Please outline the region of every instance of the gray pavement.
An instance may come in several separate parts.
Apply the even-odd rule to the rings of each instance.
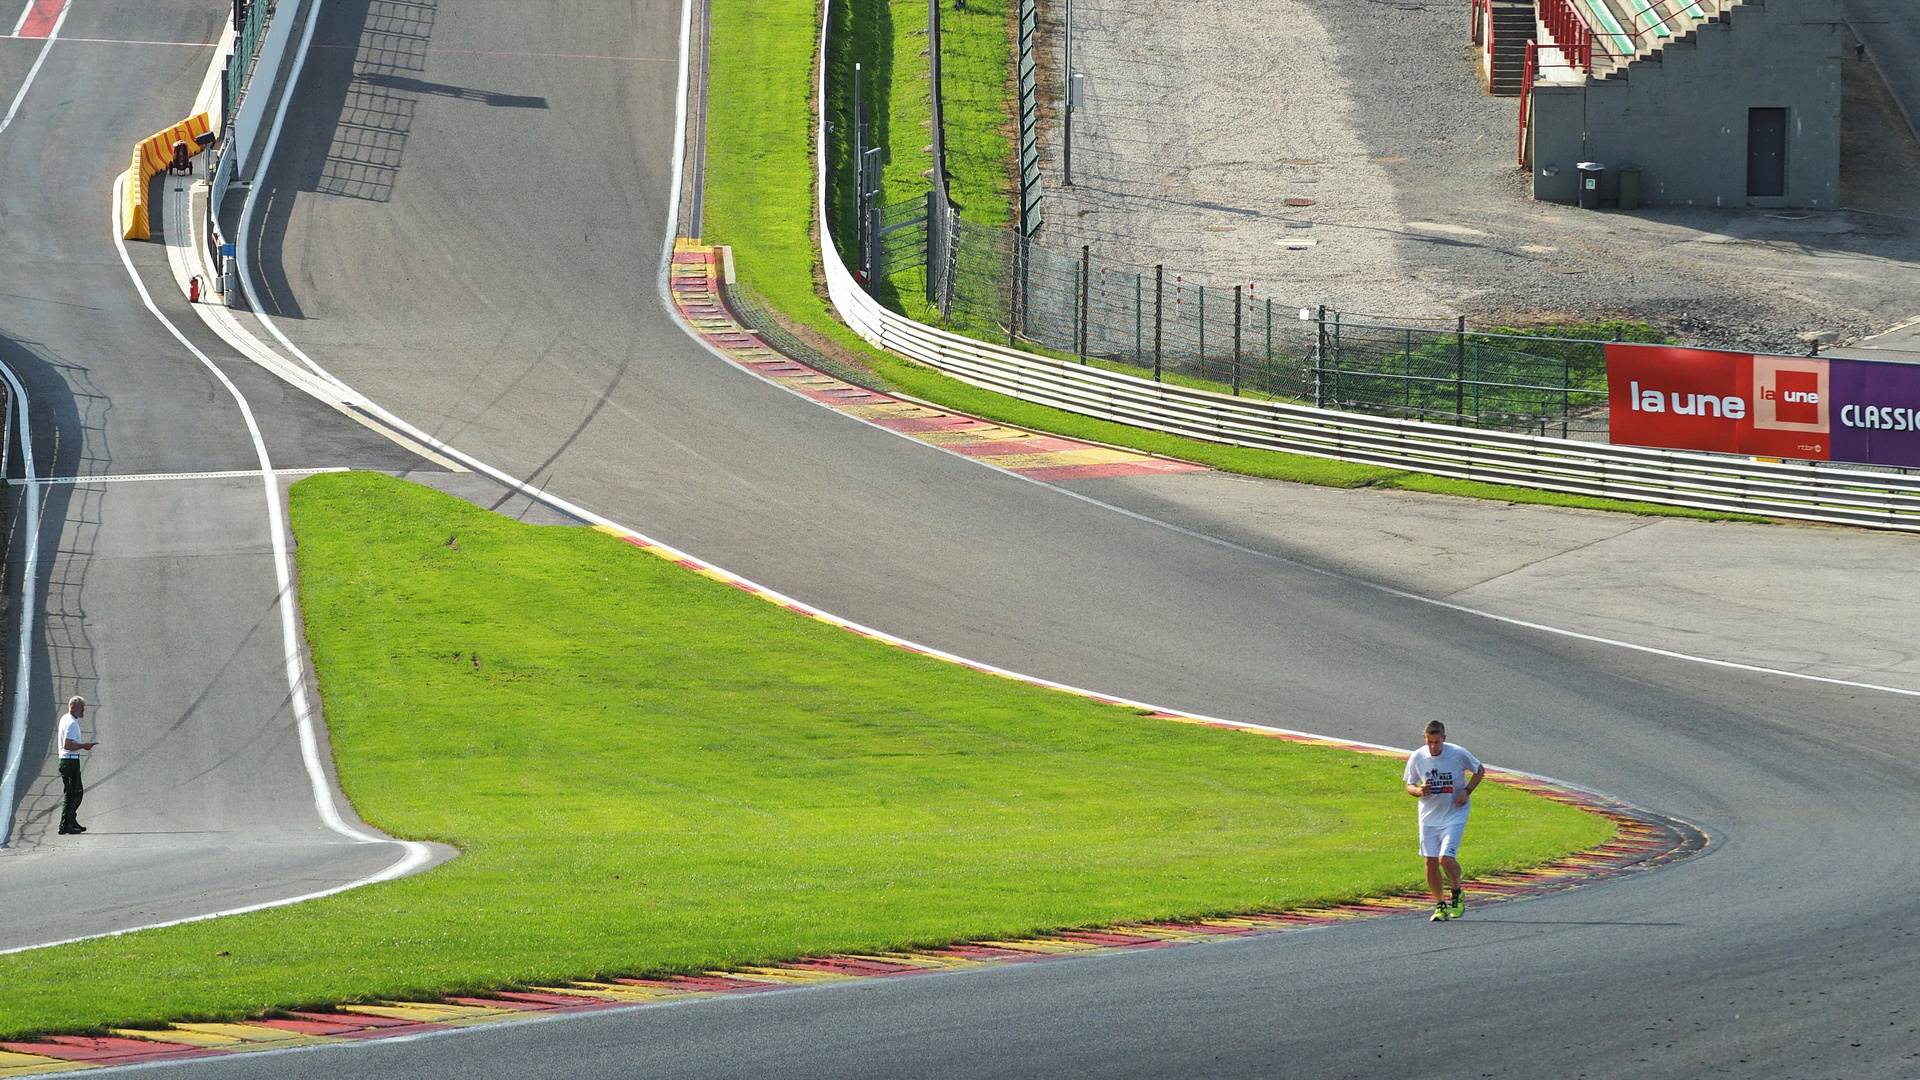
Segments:
[[[1562,629],[1695,655],[1805,674],[1920,690],[1920,617],[1911,600],[1920,594],[1920,536],[1812,526],[1707,522],[1522,505],[1401,491],[1346,491],[1211,473],[1121,478],[1073,483],[1072,489],[1158,520],[1420,595]]]
[[[108,196],[134,142],[185,115],[210,60],[225,8],[198,0],[103,6],[78,0],[0,146],[0,213],[10,257],[0,263],[0,358],[24,380],[32,402],[35,455],[41,475],[104,479],[44,487],[36,637],[31,669],[15,672],[17,607],[6,612],[8,692],[24,677],[31,689],[22,776],[12,833],[0,857],[0,950],[295,896],[355,881],[399,861],[394,844],[354,844],[323,826],[294,734],[262,480],[111,480],[135,475],[259,469],[258,458],[234,401],[193,355],[174,342],[141,303],[111,241]],[[164,311],[226,369],[254,407],[276,465],[294,468],[342,465],[407,470],[418,461],[233,355],[200,326],[172,285],[160,244],[133,244],[130,252]],[[86,763],[85,837],[56,836],[59,794],[52,743],[56,715],[76,692],[94,703],[86,728],[101,743]],[[44,42],[0,38],[0,97],[10,103]],[[18,600],[24,565],[22,487],[10,489],[8,592]],[[10,29],[18,3],[0,13]]]
[[[1319,513],[1308,498],[1349,496],[1427,562],[1436,593],[1525,578],[1527,545],[1573,562],[1581,542],[1631,544],[1639,522],[1501,510],[1486,519],[1368,493],[1271,492],[1257,504],[1181,490],[1086,488],[1179,511],[1243,549],[1168,529],[856,423],[730,368],[689,340],[658,302],[660,239],[670,217],[675,11],[608,4],[553,21],[543,9],[467,0],[411,3],[407,43],[374,34],[369,3],[330,2],[273,172],[258,250],[283,326],[317,360],[415,425],[584,506],[843,616],[986,662],[1181,708],[1401,745],[1437,716],[1487,759],[1597,787],[1700,824],[1716,842],[1700,859],[1629,881],[1512,906],[1443,927],[1403,919],[1214,947],[869,983],[373,1045],[191,1064],[193,1076],[974,1076],[1517,1075],[1661,1076],[1910,1075],[1915,1034],[1909,972],[1920,959],[1910,822],[1920,809],[1920,749],[1910,699],[1680,662],[1502,625],[1311,571],[1290,559],[1370,569],[1395,559],[1393,542],[1287,520]],[[347,169],[367,87],[395,92],[378,176]],[[1653,581],[1615,614],[1686,608],[1693,596]],[[1835,531],[1835,563],[1871,566],[1877,549]],[[510,160],[540,162],[537,186],[501,175]],[[1757,549],[1810,533],[1755,530]],[[1588,574],[1602,599],[1626,575]]]

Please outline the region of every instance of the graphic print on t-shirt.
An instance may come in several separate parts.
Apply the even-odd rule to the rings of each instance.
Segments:
[[[1433,826],[1457,820],[1464,821],[1469,811],[1468,805],[1454,806],[1454,799],[1465,790],[1465,781],[1469,775],[1480,772],[1482,767],[1477,758],[1463,748],[1451,743],[1444,743],[1438,755],[1430,754],[1424,746],[1413,752],[1407,761],[1403,775],[1405,783],[1429,785],[1418,801],[1418,817],[1422,826]]]

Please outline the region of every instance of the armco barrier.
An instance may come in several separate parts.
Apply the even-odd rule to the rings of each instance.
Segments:
[[[203,150],[196,139],[212,130],[212,118],[204,112],[182,121],[139,142],[134,150],[125,191],[123,208],[124,240],[145,240],[150,238],[150,224],[147,197],[148,182],[151,177],[167,168],[171,160],[174,144],[185,142],[193,155]]]
[[[1709,510],[1920,532],[1920,476],[1849,469],[1811,462],[1775,462],[1476,430],[1228,396],[1048,358],[964,337],[893,313],[859,288],[833,245],[827,226],[825,133],[816,132],[816,216],[828,293],[841,318],[866,340],[983,388],[1077,414],[1208,441],[1571,494]],[[825,101],[824,24],[820,44],[818,100]]]

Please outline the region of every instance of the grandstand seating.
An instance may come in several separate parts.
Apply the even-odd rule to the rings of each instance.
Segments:
[[[1629,64],[1641,60],[1658,60],[1660,52],[1669,45],[1688,40],[1696,28],[1705,23],[1722,21],[1732,9],[1744,6],[1748,0],[1536,0],[1541,13],[1540,43],[1564,46],[1570,62],[1595,78],[1621,78]],[[1577,21],[1576,26],[1590,33],[1590,48],[1576,49],[1576,42],[1559,40],[1570,35],[1562,28],[1567,20],[1551,18],[1553,8],[1569,9]]]

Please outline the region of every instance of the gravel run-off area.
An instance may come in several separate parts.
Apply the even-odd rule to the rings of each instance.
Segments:
[[[1287,307],[1319,305],[1399,320],[1468,318],[1473,325],[1535,325],[1619,318],[1648,322],[1692,344],[1799,353],[1810,344],[1856,342],[1920,315],[1920,150],[1871,62],[1845,61],[1843,200],[1852,209],[1828,212],[1682,208],[1589,211],[1531,200],[1527,173],[1517,166],[1517,100],[1484,94],[1474,75],[1467,0],[1246,0],[1231,7],[1152,0],[1075,0],[1074,67],[1087,76],[1085,104],[1074,112],[1073,187],[1064,186],[1061,168],[1061,0],[1042,0],[1044,245],[1072,249],[1089,244],[1096,258],[1176,271],[1212,285],[1243,284]]]

